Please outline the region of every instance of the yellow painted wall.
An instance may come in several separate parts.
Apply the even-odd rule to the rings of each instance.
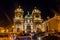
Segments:
[[[56,32],[60,32],[60,16],[59,18],[55,17],[57,18],[51,20],[48,22],[49,26],[49,30],[53,31],[56,30],[58,31]]]
[[[60,23],[58,23],[58,27],[57,28],[59,33],[60,31]]]
[[[57,31],[60,32],[60,16],[58,16],[56,17],[57,21]]]

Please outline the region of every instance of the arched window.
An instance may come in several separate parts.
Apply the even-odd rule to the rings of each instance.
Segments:
[[[18,32],[20,28],[20,24],[16,24],[16,28]]]

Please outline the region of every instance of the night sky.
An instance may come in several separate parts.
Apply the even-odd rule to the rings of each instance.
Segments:
[[[30,13],[30,15],[35,6],[42,12],[41,14],[43,19],[46,20],[47,15],[48,16],[53,17],[54,15],[54,14],[51,10],[51,9],[55,9],[54,10],[59,12],[58,7],[60,7],[60,6],[59,2],[60,4],[59,0],[0,0],[0,26],[6,26],[10,24],[10,26],[12,22],[13,24],[14,11],[19,5],[23,8],[24,12],[24,17],[27,13],[28,10]],[[6,16],[7,15],[9,16]]]

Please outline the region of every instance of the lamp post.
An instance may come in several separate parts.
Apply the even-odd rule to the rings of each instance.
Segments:
[[[12,32],[14,32],[14,26],[12,26]]]
[[[13,34],[12,35],[14,36],[14,24],[12,27],[12,32]]]

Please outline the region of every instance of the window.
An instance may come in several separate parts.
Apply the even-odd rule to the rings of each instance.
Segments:
[[[36,15],[36,19],[37,18],[40,16]]]
[[[30,23],[30,19],[27,19],[27,23]]]
[[[39,14],[36,14],[35,17],[38,18],[39,16]]]
[[[20,28],[20,24],[17,24],[16,27],[19,28]]]
[[[18,32],[20,28],[20,24],[16,24],[16,31]]]

